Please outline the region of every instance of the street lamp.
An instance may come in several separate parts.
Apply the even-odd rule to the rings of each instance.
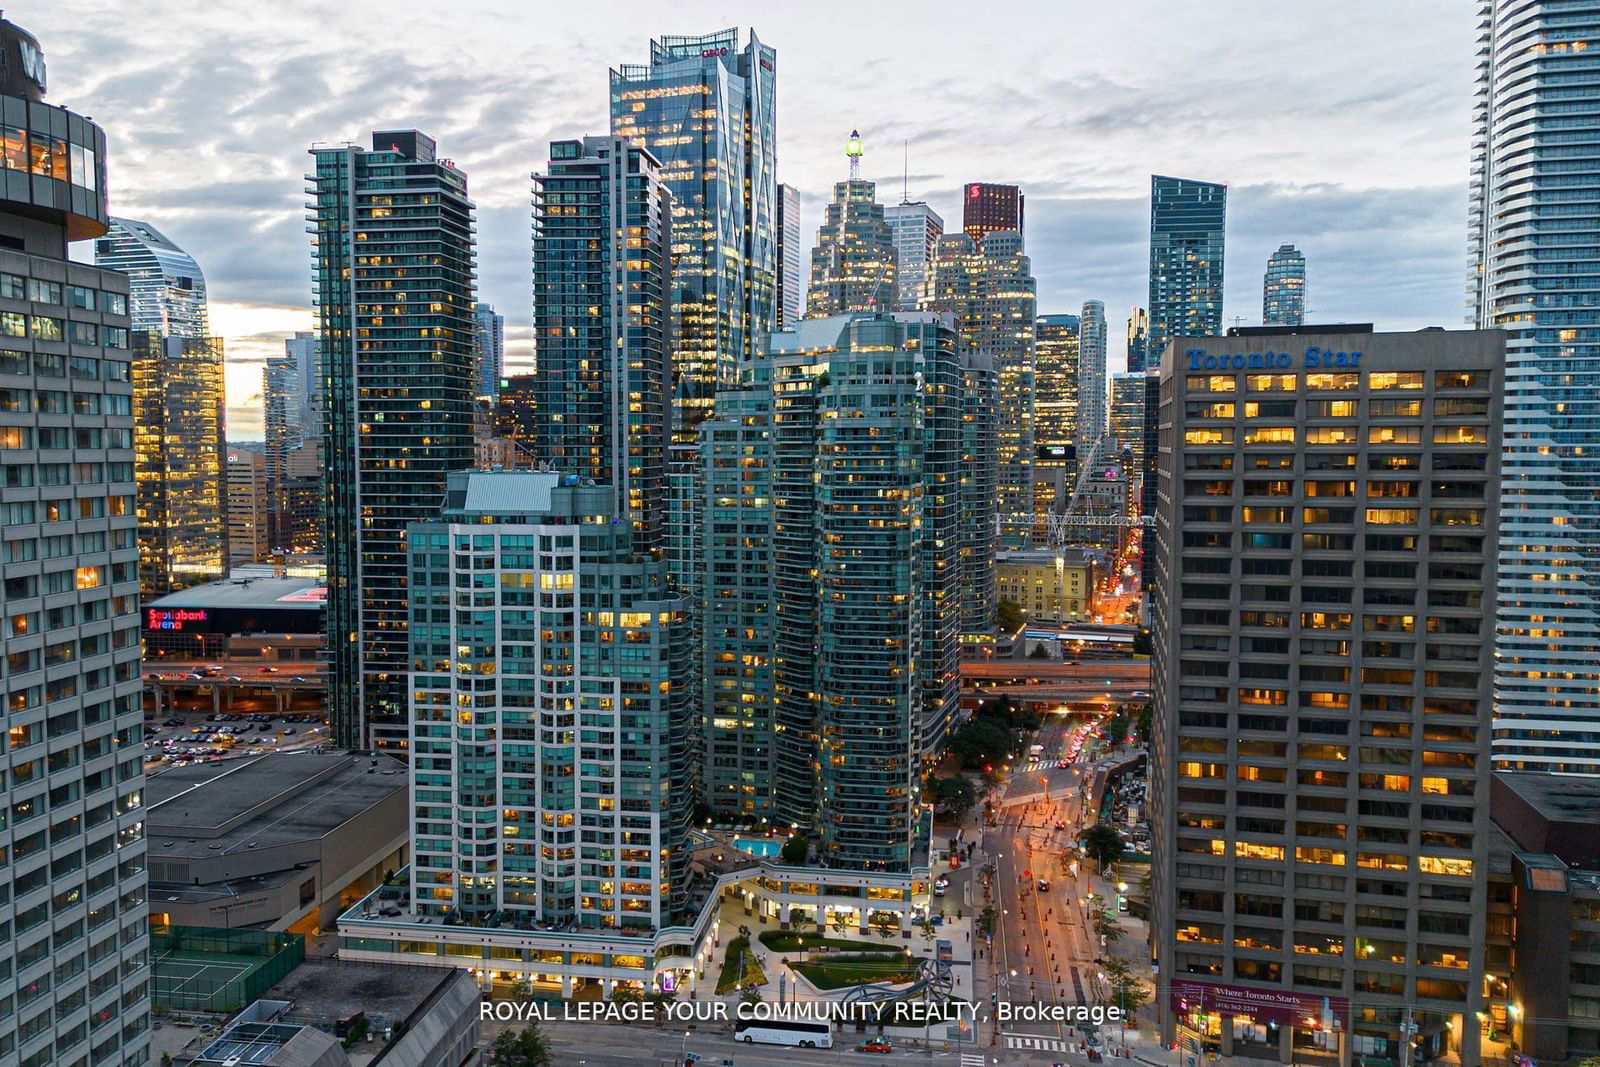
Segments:
[[[683,1064],[686,1060],[686,1046],[687,1040],[692,1031],[685,1030],[683,1040],[681,1044],[679,1062]]]

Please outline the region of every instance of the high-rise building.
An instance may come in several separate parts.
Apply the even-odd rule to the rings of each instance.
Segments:
[[[1079,388],[1080,318],[1076,314],[1039,315],[1036,324],[1035,424],[1035,460],[1033,470],[1033,511],[1035,515],[1049,515],[1064,507],[1070,495],[1075,466]]]
[[[541,385],[536,374],[510,375],[505,379],[496,401],[494,424],[495,434],[498,438],[511,441],[528,459],[538,461],[537,395]]]
[[[800,200],[798,188],[781,183],[778,187],[777,208],[776,298],[775,304],[777,328],[789,328],[802,317],[805,300],[805,288],[803,236],[800,220]]]
[[[890,227],[897,254],[898,304],[900,311],[918,310],[929,294],[938,241],[944,232],[944,220],[924,202],[904,202],[884,208],[884,216]]]
[[[1593,606],[1600,603],[1600,326],[1594,315],[1600,284],[1593,267],[1596,241],[1588,220],[1600,212],[1600,152],[1582,134],[1600,120],[1600,103],[1587,86],[1600,72],[1600,8],[1549,0],[1490,0],[1479,4],[1478,76],[1470,214],[1472,253],[1470,290],[1477,326],[1503,328],[1506,335],[1505,461],[1495,664],[1495,764],[1508,769],[1600,774],[1600,615]]]
[[[1151,354],[1149,346],[1149,315],[1145,308],[1136,306],[1130,309],[1126,333],[1127,345],[1126,349],[1127,368],[1129,372],[1144,372],[1151,361]]]
[[[1105,435],[1107,426],[1107,324],[1103,302],[1089,299],[1082,307],[1079,333],[1080,341],[1078,368],[1078,396],[1076,437],[1079,455],[1087,458],[1096,443]]]
[[[120,270],[129,275],[132,327],[135,332],[154,332],[168,337],[207,338],[209,331],[205,280],[196,260],[147,222],[112,217],[109,232],[95,242],[95,261],[98,266]]]
[[[479,302],[474,313],[476,328],[476,396],[493,399],[497,394],[504,370],[504,316],[496,313],[492,305]]]
[[[43,102],[45,63],[37,39],[9,21],[0,21],[0,103],[6,115],[6,183],[0,187],[0,313],[7,325],[0,365],[6,403],[0,407],[0,441],[7,479],[2,509],[4,580],[0,592],[0,649],[7,738],[0,808],[8,812],[0,968],[8,1014],[0,1039],[0,1060],[21,1064],[149,1064],[150,983],[141,695],[138,576],[128,276],[70,260],[68,245],[107,232],[106,134],[88,118]]]
[[[284,341],[285,353],[284,357],[292,362],[298,385],[291,391],[300,403],[297,432],[302,440],[321,439],[324,435],[322,404],[322,383],[317,334],[310,331],[298,331]]]
[[[998,597],[995,563],[1000,543],[998,531],[998,427],[999,377],[992,354],[963,351],[961,458],[958,493],[960,508],[960,629],[962,644],[976,649],[994,646]]]
[[[1303,323],[1305,311],[1305,256],[1292,244],[1283,244],[1268,258],[1263,285],[1263,326],[1297,326]]]
[[[416,673],[409,688],[414,747],[411,762],[415,808],[409,907],[423,917],[476,919],[492,927],[575,926],[579,931],[662,928],[687,908],[689,791],[679,786],[688,779],[691,650],[686,603],[668,594],[664,561],[635,553],[629,524],[615,521],[613,490],[563,474],[522,471],[463,471],[450,474],[440,517],[411,526],[406,546],[417,578],[407,593],[418,621],[409,631]],[[498,611],[457,612],[458,585],[483,584],[498,591]]]
[[[332,737],[338,745],[395,747],[405,744],[408,664],[407,525],[436,517],[448,472],[473,465],[474,359],[476,352],[474,226],[465,173],[436,155],[434,140],[415,130],[374,132],[370,150],[354,144],[315,146],[308,217],[314,242],[315,288],[327,431],[324,507],[331,679],[329,698]]]
[[[1128,478],[1135,480],[1144,460],[1145,373],[1113,374],[1111,381],[1111,401],[1109,411],[1109,431],[1117,456],[1126,454],[1131,458],[1126,468]]]
[[[219,338],[187,338],[140,331],[133,334],[133,367],[135,431],[135,470],[138,492],[141,594],[153,597],[226,576],[228,568],[224,369],[222,343]]]
[[[1188,339],[1167,349],[1160,372],[1161,484],[1154,543],[1152,804],[1154,953],[1165,994],[1158,1004],[1162,1041],[1216,1042],[1222,1055],[1294,1061],[1308,1048],[1342,1063],[1365,1057],[1478,1064],[1488,902],[1490,701],[1504,344],[1498,331],[1372,334],[1367,326],[1238,329],[1225,338]]]
[[[1214,336],[1221,332],[1223,297],[1226,200],[1227,185],[1158,175],[1151,178],[1149,285],[1148,309],[1149,327],[1148,356],[1159,356],[1174,337]]]
[[[538,458],[558,470],[608,486],[617,496],[611,511],[633,531],[636,551],[661,549],[667,499],[666,470],[670,412],[671,345],[668,300],[671,282],[671,197],[661,180],[659,166],[648,150],[615,136],[553,141],[546,173],[534,175],[533,318],[539,349],[535,411]]]
[[[1020,235],[1024,229],[1024,196],[1018,186],[988,183],[968,183],[965,187],[963,201],[963,232],[975,241],[979,241],[991,231],[1013,231]]]
[[[826,207],[812,253],[806,314],[808,318],[824,317],[856,311],[873,312],[894,310],[898,304],[897,259],[894,235],[884,216],[884,209],[876,200],[876,184],[858,177],[863,142],[854,130],[845,146],[851,174],[848,181],[835,183],[833,200]]]
[[[1029,259],[1023,252],[1021,235],[1014,230],[995,230],[977,241],[964,234],[943,236],[939,240],[935,270],[935,291],[928,308],[953,315],[962,352],[988,354],[993,360],[999,384],[996,418],[998,507],[1013,540],[1020,541],[1017,523],[1025,532],[1032,509],[1031,468],[1035,450],[1035,345],[1036,289]]]
[[[268,560],[273,547],[271,540],[272,520],[268,473],[269,461],[263,453],[246,449],[232,449],[227,454],[227,533],[228,561],[231,566],[264,562]]]
[[[268,542],[271,550],[287,547],[286,527],[289,506],[286,494],[286,471],[289,453],[305,444],[305,426],[301,419],[305,406],[300,391],[304,384],[294,357],[287,356],[266,360],[263,372],[264,455],[266,464],[266,490],[268,513]]]

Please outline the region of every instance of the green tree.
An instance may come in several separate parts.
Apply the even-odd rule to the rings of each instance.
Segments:
[[[835,911],[831,917],[830,924],[835,931],[842,936],[844,935],[851,924],[849,918],[845,912],[841,911]]]
[[[1143,745],[1148,745],[1151,740],[1152,718],[1152,704],[1147,701],[1141,705],[1136,717],[1135,734],[1136,741]]]
[[[762,995],[758,988],[752,985],[745,988],[740,992],[739,999],[742,1004],[751,1005],[762,1002]]]
[[[1127,1018],[1131,1018],[1148,1000],[1144,985],[1125,960],[1119,957],[1110,957],[1104,965],[1104,971],[1110,991],[1110,1004],[1119,1007]]]
[[[878,911],[871,916],[870,924],[880,937],[887,940],[895,935],[899,930],[899,920],[894,914],[886,911]]]
[[[1024,625],[1026,620],[1022,606],[1017,602],[1007,599],[1001,599],[997,607],[997,624],[1002,633],[1013,634]]]
[[[1115,828],[1103,823],[1097,823],[1087,831],[1085,838],[1085,850],[1088,856],[1095,860],[1099,869],[1105,869],[1121,858],[1124,848],[1120,835]]]
[[[1104,938],[1108,946],[1120,939],[1123,931],[1115,917],[1109,916],[1103,908],[1099,908],[1093,914],[1093,927],[1096,934]]]
[[[1033,648],[1028,654],[1027,658],[1031,660],[1047,660],[1051,658],[1048,650],[1043,641],[1035,644]]]
[[[631,986],[617,986],[613,991],[611,998],[612,1002],[618,1004],[628,1004],[641,1002],[646,998],[638,988]]]
[[[943,808],[959,823],[977,803],[977,790],[971,781],[961,774],[945,778],[929,777],[925,792],[926,798],[934,804],[936,810]]]
[[[791,865],[804,865],[809,853],[809,841],[804,835],[796,833],[785,843],[781,850],[780,855],[784,862]]]
[[[1117,714],[1106,723],[1105,732],[1108,741],[1114,745],[1119,744],[1127,737],[1129,722],[1123,714]]]
[[[496,1039],[491,1049],[489,1061],[490,1067],[551,1067],[552,1059],[547,1041],[536,1022],[531,1022],[520,1031],[504,1030]]]
[[[1132,643],[1132,652],[1137,655],[1153,655],[1153,641],[1149,630],[1141,628],[1135,633]]]
[[[935,939],[936,935],[936,928],[930,918],[923,918],[918,923],[919,930],[923,939],[927,944],[931,945]]]

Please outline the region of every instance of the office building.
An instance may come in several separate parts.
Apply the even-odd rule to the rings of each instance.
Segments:
[[[491,404],[498,391],[504,372],[504,316],[496,313],[492,305],[479,303],[474,312],[476,327],[476,395],[481,398],[489,398]]]
[[[1087,461],[1098,441],[1105,436],[1107,423],[1106,397],[1108,384],[1107,369],[1107,325],[1103,301],[1089,300],[1082,307],[1079,335],[1080,339],[1078,370],[1078,402],[1076,436],[1079,454]]]
[[[95,262],[97,266],[124,271],[130,278],[130,310],[133,330],[173,337],[203,339],[209,335],[206,284],[196,260],[147,222],[113,217],[108,233],[95,242]]]
[[[664,561],[635,553],[629,524],[616,522],[614,491],[564,474],[515,471],[464,471],[450,474],[441,517],[412,525],[407,543],[416,580],[410,590],[412,789],[415,807],[409,910],[439,920],[455,916],[504,928],[573,925],[580,931],[630,929],[651,932],[674,923],[687,906],[689,790],[679,787],[689,779],[691,646],[687,603],[669,594]],[[464,614],[453,610],[459,583],[488,587],[498,610]],[[554,608],[565,620],[552,625],[547,617]]]
[[[149,1064],[150,965],[141,709],[137,519],[128,275],[69,259],[69,245],[108,232],[106,134],[86,117],[44,102],[44,58],[37,39],[12,22],[0,20],[0,103],[6,117],[6,182],[0,189],[0,400],[0,449],[5,476],[0,634],[7,741],[1,761],[0,804],[7,813],[0,948],[0,997],[8,1014],[0,1033],[0,1062],[16,1064]]]
[[[898,306],[901,311],[918,310],[929,294],[938,241],[944,232],[944,220],[924,202],[905,201],[884,209],[885,218],[890,227],[897,254]]]
[[[1018,604],[1031,622],[1069,622],[1089,620],[1093,604],[1094,565],[1089,553],[1079,550],[1025,549],[1000,553],[995,567],[1000,598]]]
[[[1475,1013],[1483,1009],[1492,649],[1504,343],[1499,331],[1375,334],[1357,325],[1287,329],[1251,328],[1172,346],[1161,361],[1159,492],[1154,550],[1152,799],[1154,952],[1166,995],[1158,1006],[1162,1039],[1216,1043],[1223,1058],[1361,1060],[1481,1062]]]
[[[1263,326],[1297,326],[1303,324],[1305,311],[1305,256],[1292,244],[1283,244],[1268,259],[1263,285]]]
[[[1035,460],[1033,470],[1033,511],[1036,516],[1046,516],[1063,509],[1069,500],[1075,475],[1076,435],[1079,396],[1080,318],[1076,314],[1039,315],[1036,325],[1035,418]]]
[[[1504,501],[1495,661],[1495,764],[1502,769],[1600,774],[1600,617],[1591,606],[1600,603],[1600,328],[1593,314],[1600,288],[1592,267],[1594,238],[1586,221],[1600,211],[1600,152],[1577,132],[1600,120],[1600,103],[1586,85],[1600,70],[1600,50],[1592,45],[1600,26],[1600,9],[1546,0],[1479,3],[1478,85],[1474,113],[1474,157],[1469,213],[1473,260],[1469,288],[1477,326],[1505,330],[1507,350]]]
[[[405,744],[408,605],[405,532],[410,523],[436,517],[448,472],[473,465],[474,360],[476,352],[474,226],[466,175],[450,161],[437,158],[433,139],[415,130],[375,131],[370,150],[354,144],[315,145],[307,218],[313,237],[316,298],[327,429],[324,513],[329,591],[331,731],[337,745],[396,747]]]
[[[505,378],[496,401],[494,420],[494,430],[496,438],[512,442],[521,457],[529,461],[536,461],[538,448],[537,395],[540,385],[537,374],[517,374]]]
[[[271,511],[268,489],[268,461],[263,453],[245,449],[231,449],[227,455],[227,534],[228,560],[230,567],[268,561],[272,548],[270,539]]]
[[[1126,458],[1130,477],[1135,477],[1143,465],[1144,451],[1145,373],[1126,373],[1111,376],[1111,403],[1109,411],[1110,433],[1115,455]]]
[[[614,136],[552,142],[546,173],[533,176],[533,317],[539,344],[535,408],[538,458],[555,469],[607,486],[617,497],[610,511],[631,527],[638,552],[661,549],[667,500],[666,469],[672,371],[669,309],[672,199],[661,180],[658,163],[646,149]]]
[[[969,183],[965,186],[963,201],[963,232],[977,242],[991,231],[1014,231],[1021,236],[1024,228],[1024,197],[1018,186],[988,183]]]
[[[1029,259],[1023,252],[1021,235],[1013,230],[995,230],[978,241],[964,234],[943,236],[938,243],[934,290],[928,309],[954,316],[961,352],[987,354],[993,361],[999,388],[996,412],[997,504],[1011,542],[1022,542],[1031,524],[1032,502],[1031,470],[1035,449],[1035,344],[1036,288]]]
[[[1145,308],[1135,306],[1130,311],[1126,331],[1126,358],[1128,371],[1134,373],[1146,371],[1148,363],[1153,362],[1149,346],[1149,315]]]
[[[320,439],[324,434],[321,398],[321,372],[317,334],[310,331],[296,331],[292,337],[284,339],[285,358],[292,362],[297,383],[292,389],[286,384],[284,388],[299,400],[298,433],[301,440]]]
[[[135,474],[138,490],[141,593],[149,597],[226,576],[228,560],[224,375],[221,339],[170,337],[144,331],[132,334],[135,431]]]
[[[267,359],[263,371],[262,398],[268,517],[268,544],[274,550],[287,547],[287,469],[289,453],[305,445],[305,424],[300,421],[305,405],[300,390],[304,386],[299,367],[291,356]]]
[[[805,287],[803,233],[800,221],[800,201],[798,188],[787,184],[779,184],[777,202],[777,233],[775,318],[777,328],[789,328],[802,317],[805,300]]]
[[[859,178],[859,163],[864,149],[858,132],[853,131],[845,147],[851,173],[848,181],[835,183],[833,199],[826,207],[812,253],[806,315],[809,319],[857,311],[868,312],[892,311],[898,306],[897,259],[894,235],[876,198],[876,184]]]
[[[958,493],[960,505],[961,641],[974,651],[994,645],[998,598],[994,563],[999,546],[998,439],[999,378],[992,355],[963,352],[961,459]]]
[[[1226,201],[1227,185],[1158,175],[1151,178],[1149,285],[1148,307],[1149,325],[1148,357],[1159,356],[1173,338],[1211,336],[1221,333],[1223,292]]]

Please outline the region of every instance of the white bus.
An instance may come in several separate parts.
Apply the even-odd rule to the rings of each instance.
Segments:
[[[833,1044],[831,1023],[823,1021],[802,1021],[771,1019],[759,1020],[738,1020],[735,1029],[735,1040],[750,1043],[817,1048],[830,1048]]]

